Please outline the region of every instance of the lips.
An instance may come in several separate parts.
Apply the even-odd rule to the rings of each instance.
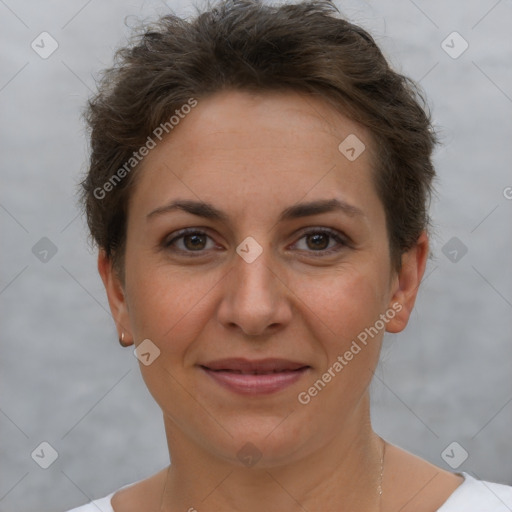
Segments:
[[[201,369],[220,385],[234,392],[248,395],[267,394],[281,390],[299,380],[304,373],[311,367],[303,363],[282,359],[274,359],[249,360],[241,358],[232,358],[213,361],[199,365]]]
[[[213,371],[229,371],[242,374],[265,374],[289,371],[293,371],[309,366],[302,363],[281,359],[265,359],[252,361],[240,358],[233,358],[214,361],[201,365]]]

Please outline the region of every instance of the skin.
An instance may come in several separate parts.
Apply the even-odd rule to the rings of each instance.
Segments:
[[[385,325],[387,332],[401,332],[407,324],[425,268],[428,251],[428,236],[422,232],[415,247],[403,255],[400,273],[392,270],[384,209],[372,181],[372,136],[362,127],[335,111],[321,100],[293,92],[252,94],[238,91],[224,91],[202,100],[143,161],[129,206],[124,283],[119,280],[103,250],[99,252],[98,265],[118,331],[137,346],[149,338],[161,352],[152,365],[139,364],[147,387],[162,409],[172,467],[115,494],[112,502],[115,512],[137,510],[260,511],[279,512],[348,510],[355,511],[379,510],[378,488],[384,442],[372,431],[368,387],[377,364],[384,328],[305,406],[296,399],[329,369],[364,329],[374,325],[379,316],[398,304],[402,307]],[[436,511],[463,479],[445,471],[386,442],[381,510]],[[196,365],[224,357],[266,358],[277,357],[299,361],[311,367],[299,381],[275,394],[249,397],[233,393],[215,383]],[[296,203],[336,198],[360,209],[359,215],[336,211],[280,222],[280,212]],[[200,217],[181,210],[147,216],[152,211],[177,199],[209,202],[227,215],[227,222]],[[349,161],[337,147],[350,134],[355,134],[367,148],[355,161]],[[236,253],[237,246],[249,235],[263,248],[258,258],[249,264]],[[261,456],[256,465],[247,468],[236,454],[249,441]],[[181,239],[165,246],[182,228],[197,228],[209,237]],[[310,236],[327,227],[340,234],[347,244],[328,237],[316,241]]]

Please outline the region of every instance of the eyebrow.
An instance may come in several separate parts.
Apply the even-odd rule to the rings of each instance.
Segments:
[[[344,213],[349,216],[365,216],[362,210],[355,206],[337,199],[327,199],[297,204],[284,209],[279,218],[279,222],[310,216],[337,211]],[[221,211],[211,204],[206,202],[178,199],[155,209],[147,215],[147,221],[156,216],[178,210],[181,210],[197,216],[213,220],[222,221],[227,223],[229,219],[226,213]]]

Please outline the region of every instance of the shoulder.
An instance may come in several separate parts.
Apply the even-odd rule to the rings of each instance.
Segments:
[[[505,485],[479,480],[466,472],[456,473],[449,472],[394,445],[386,444],[386,457],[389,461],[387,477],[384,465],[383,497],[387,496],[386,511],[419,512],[512,512],[512,487]]]
[[[467,473],[461,473],[464,477],[464,481],[450,496],[437,512],[460,512],[462,509],[465,512],[510,512],[512,509],[512,487],[507,485],[479,480],[475,478]]]
[[[70,512],[114,512],[111,504],[111,500],[114,494],[113,493],[101,499],[95,500],[89,503],[74,509],[67,511]]]
[[[83,506],[66,511],[69,512],[111,512],[140,510],[157,508],[158,504],[155,500],[160,497],[165,484],[165,479],[169,468],[164,469],[148,478],[123,486],[118,490],[101,499],[95,500]]]

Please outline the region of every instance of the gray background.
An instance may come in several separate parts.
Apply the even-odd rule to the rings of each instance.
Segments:
[[[131,350],[120,348],[82,218],[78,214],[75,192],[88,155],[80,111],[95,85],[94,76],[111,61],[114,48],[123,43],[136,18],[153,18],[170,7],[183,16],[193,14],[190,4],[158,1],[31,1],[0,0],[1,66],[0,70],[1,160],[0,220],[2,232],[0,279],[1,350],[0,426],[1,432],[0,511],[61,511],[154,473],[169,462],[160,411],[145,388]],[[395,67],[420,82],[428,96],[445,145],[435,155],[439,177],[432,212],[435,230],[432,242],[433,254],[411,323],[404,333],[386,338],[381,364],[372,385],[374,427],[386,439],[449,470],[440,453],[455,440],[470,454],[459,468],[483,479],[512,484],[511,430],[512,420],[512,320],[511,225],[512,201],[505,196],[512,183],[510,168],[512,157],[512,2],[504,0],[441,1],[380,0],[374,3],[338,2],[347,16],[371,31]],[[48,59],[42,59],[30,46],[42,31],[48,31],[60,46]],[[42,441],[48,442],[58,451],[58,459],[45,471],[30,456]],[[455,30],[470,44],[457,60],[447,55],[440,43]],[[49,238],[58,250],[46,263],[37,258],[31,249],[43,237]],[[453,236],[467,247],[467,254],[454,263],[441,250]],[[462,447],[449,453],[456,462],[461,458]]]

